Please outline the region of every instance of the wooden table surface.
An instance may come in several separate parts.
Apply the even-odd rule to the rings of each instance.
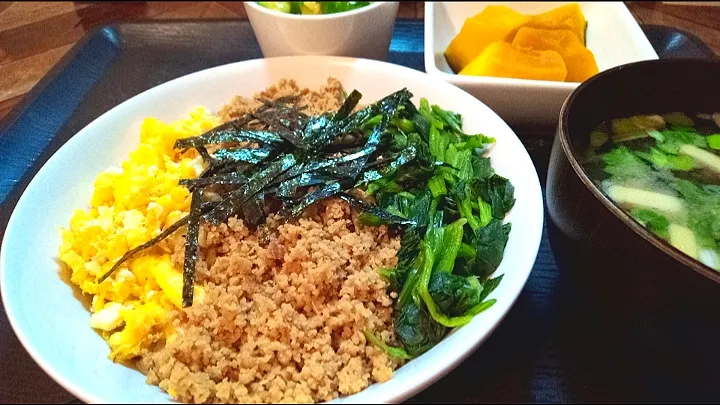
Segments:
[[[184,19],[208,19],[247,18],[241,2],[151,2],[0,2],[0,119],[7,115],[22,98],[54,65],[73,45],[87,33],[99,25],[125,21]],[[629,9],[640,23],[672,26],[694,34],[720,55],[720,7],[677,5],[660,2],[627,2]],[[424,2],[401,2],[398,18],[413,18],[422,19],[424,15]]]

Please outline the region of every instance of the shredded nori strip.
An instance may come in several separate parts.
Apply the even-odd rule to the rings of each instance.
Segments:
[[[201,215],[202,193],[202,189],[196,189],[191,196],[191,203],[190,212],[188,216],[187,232],[186,236],[183,278],[182,303],[183,307],[188,307],[192,305],[194,289],[196,264],[199,245],[199,234]]]
[[[179,182],[180,185],[184,185],[188,187],[216,185],[238,185],[246,183],[248,179],[246,175],[236,172],[232,172],[210,177],[201,177],[193,179],[181,179]]]
[[[272,149],[266,146],[255,148],[220,149],[214,152],[213,157],[220,162],[244,162],[256,164],[268,157]]]
[[[369,170],[361,173],[361,179],[357,182],[355,186],[358,187],[368,184],[383,177],[383,173],[379,170]]]
[[[392,214],[385,210],[356,198],[346,193],[341,193],[337,196],[364,213],[368,213],[377,217],[387,224],[407,225],[416,226],[416,221]]]
[[[278,176],[296,163],[295,157],[291,153],[283,156],[279,159],[270,163],[263,169],[257,172],[244,183],[239,189],[232,192],[229,197],[222,202],[214,209],[205,215],[205,219],[214,224],[224,222],[233,215],[237,214],[239,209],[245,202],[256,194],[263,188],[269,184]]]
[[[352,160],[348,165],[331,166],[324,169],[320,172],[328,175],[333,176],[339,179],[346,179],[351,180],[357,177],[357,173],[362,169],[362,162],[357,160]]]
[[[365,165],[365,169],[385,165],[390,169],[394,169],[404,165],[416,157],[416,150],[414,146],[408,146],[407,148],[400,152],[392,154],[387,157],[383,158],[379,158],[372,162]]]
[[[256,226],[260,224],[265,217],[265,210],[264,212],[265,200],[264,193],[260,192],[252,198],[242,205],[242,212],[244,216],[246,221],[251,225]]]
[[[271,111],[257,112],[252,115],[259,121],[267,125],[279,134],[283,138],[289,142],[294,146],[298,148],[304,148],[303,135],[302,131],[307,122],[308,117],[296,111],[288,110],[281,112],[270,110]]]
[[[355,183],[355,187],[361,187],[381,178],[388,172],[406,164],[414,159],[417,154],[416,149],[412,146],[406,147],[406,149],[387,158],[381,159],[377,159],[373,162],[369,163],[364,166],[365,170],[360,175],[360,179]],[[379,166],[383,167],[380,169],[373,169]]]
[[[333,178],[327,175],[312,173],[304,173],[290,180],[281,183],[276,190],[275,194],[280,197],[290,198],[294,197],[299,187],[304,187],[326,183],[333,180]]]
[[[171,235],[180,228],[188,223],[189,219],[189,215],[184,216],[186,217],[181,218],[155,237],[125,253],[113,266],[109,271],[104,274],[98,279],[98,283],[102,282],[106,279],[124,263],[131,257],[141,251],[153,246]],[[218,204],[214,202],[203,202],[200,211],[203,213],[208,211]]]
[[[266,99],[258,97],[256,99],[261,102],[262,102],[266,105],[275,107],[276,106],[280,106],[289,104],[294,103],[299,100],[300,96],[298,95],[287,95],[273,100],[271,99]]]
[[[341,164],[350,162],[354,160],[359,159],[365,156],[369,156],[374,150],[370,148],[363,148],[362,150],[346,155],[340,157],[324,159],[319,159],[303,162],[305,164],[297,165],[289,170],[277,181],[282,182],[288,180],[303,173],[309,173],[336,166]]]
[[[213,157],[211,156],[207,150],[204,145],[200,145],[196,147],[196,149],[204,161],[208,162],[212,162],[213,161]]]
[[[155,237],[144,243],[128,251],[115,263],[111,269],[99,278],[98,283],[103,282],[108,277],[133,255],[140,251],[148,248],[167,238],[178,229],[188,223],[189,215],[188,215],[174,223],[165,230]]]
[[[237,130],[233,128],[228,128],[218,129],[216,128],[205,134],[195,137],[182,138],[177,140],[174,146],[175,149],[194,148],[200,146],[225,142],[257,142],[269,144],[275,144],[282,143],[283,139],[276,134],[271,132],[258,130]]]
[[[303,196],[302,199],[295,204],[290,206],[288,209],[290,217],[295,217],[301,214],[306,208],[315,203],[338,193],[342,190],[341,184],[337,182],[331,182],[318,189]]]
[[[356,90],[352,90],[354,91],[345,99],[343,104],[334,117],[335,121],[346,118],[358,104],[362,96],[363,95]]]

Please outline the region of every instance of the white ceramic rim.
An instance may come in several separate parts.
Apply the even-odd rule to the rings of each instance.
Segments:
[[[371,4],[352,10],[330,14],[297,14],[285,13],[274,10],[258,5],[257,2],[249,1],[245,1],[243,2],[246,7],[250,7],[256,11],[277,17],[291,20],[310,21],[322,21],[334,19],[338,19],[351,16],[375,9],[389,2],[371,2]]]
[[[537,171],[534,171],[528,186],[538,204],[529,206],[535,211],[532,218],[538,218],[537,226],[527,238],[530,244],[523,246],[528,268],[514,269],[516,271],[523,270],[526,274],[515,290],[509,291],[493,305],[496,314],[491,326],[484,331],[481,337],[468,346],[459,345],[448,347],[453,352],[437,367],[432,369],[428,368],[418,371],[417,378],[413,379],[400,390],[382,399],[386,403],[398,403],[406,400],[433,384],[455,368],[477,349],[496,329],[513,306],[524,289],[538,254],[542,235],[544,220],[544,203]],[[136,98],[149,96],[165,88],[175,86],[180,82],[200,78],[224,70],[232,70],[237,64],[262,64],[266,62],[305,59],[322,59],[329,64],[352,64],[360,60],[363,64],[381,65],[383,69],[401,71],[404,75],[422,77],[427,80],[434,80],[428,74],[404,66],[378,61],[358,58],[334,56],[283,56],[285,57],[263,58],[235,62],[210,68],[184,75],[146,90],[126,100],[102,114],[84,127],[45,162],[25,189],[29,189],[40,175],[51,166],[50,162],[57,158],[58,152],[70,142],[80,142],[92,133],[88,128],[101,124],[106,118],[122,107],[131,104]],[[7,250],[5,246],[6,239],[4,236],[0,249],[0,295],[10,324],[19,341],[40,368],[66,390],[85,403],[107,403],[100,398],[85,391],[82,387],[67,379],[46,362],[21,329],[13,311],[6,300],[7,294],[6,271],[5,266]],[[439,79],[436,84],[442,87],[449,86],[448,91],[463,93],[469,101],[484,104],[463,90]],[[7,224],[6,231],[12,228],[17,216],[16,208],[26,195],[24,190]],[[336,399],[347,403],[365,390],[357,394]],[[523,146],[522,150],[534,169],[534,163]],[[516,142],[521,143],[512,129],[506,127],[515,137]],[[508,124],[488,108],[504,125]],[[443,340],[460,330],[453,330]]]

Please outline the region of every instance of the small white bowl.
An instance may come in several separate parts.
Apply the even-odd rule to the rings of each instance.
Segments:
[[[254,2],[244,2],[246,12],[263,54],[265,58],[284,56],[313,55],[342,56],[355,57],[379,60],[385,60],[388,52],[394,23],[399,6],[399,2],[374,2],[367,6],[341,13],[321,15],[297,15],[280,12],[263,7]]]
[[[425,70],[431,75],[456,85],[484,102],[515,129],[552,129],[556,126],[562,104],[579,83],[455,75],[449,66],[443,53],[451,41],[459,32],[465,20],[479,13],[488,5],[505,5],[524,14],[538,14],[568,3],[560,2],[428,2],[425,13]],[[585,46],[593,52],[600,72],[630,62],[659,58],[657,54],[630,12],[622,2],[578,2],[588,23]]]

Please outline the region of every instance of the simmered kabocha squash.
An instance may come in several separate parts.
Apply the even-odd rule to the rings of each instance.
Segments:
[[[568,82],[582,82],[599,72],[593,53],[586,48],[572,31],[565,29],[541,29],[537,28],[523,27],[517,33],[512,43],[513,46],[538,50],[552,50],[558,52],[562,57],[567,68],[567,76],[565,80]]]
[[[573,32],[584,46],[586,45],[585,30],[586,32],[587,23],[580,7],[577,3],[571,3],[537,15],[530,16],[529,21],[524,26],[535,28],[552,29],[567,29]]]
[[[446,59],[453,71],[459,72],[484,50],[487,46],[496,41],[511,41],[519,28],[528,21],[530,18],[505,6],[488,6],[480,13],[466,20],[460,32],[452,41],[445,52]]]
[[[540,51],[531,49],[515,47],[506,42],[498,41],[488,46],[484,51],[462,70],[459,74],[464,75],[487,76],[541,80],[564,81],[567,75],[567,69],[561,55],[557,52],[552,50],[544,50]]]

